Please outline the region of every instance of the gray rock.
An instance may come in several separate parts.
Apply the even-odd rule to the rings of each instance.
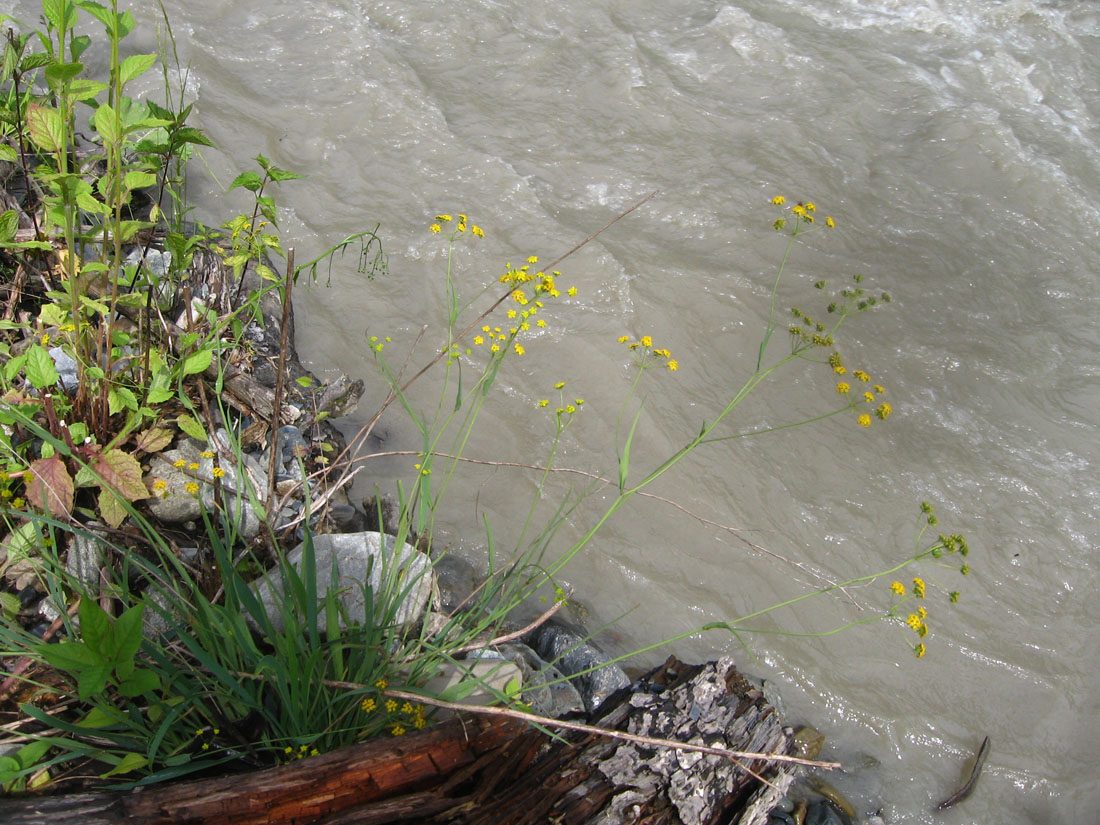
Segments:
[[[95,534],[81,533],[73,533],[66,560],[66,571],[75,579],[82,583],[98,590],[99,584],[100,570],[103,565],[105,557],[105,542]]]
[[[339,598],[350,622],[362,624],[367,620],[363,588],[368,585],[373,595],[375,621],[380,620],[380,610],[392,611],[392,621],[400,625],[418,621],[426,610],[434,590],[434,576],[429,558],[406,543],[397,551],[392,537],[373,532],[326,534],[312,537],[318,586],[328,592],[334,564],[337,572]],[[283,630],[283,618],[277,604],[283,593],[281,575],[277,568],[269,571],[260,580],[255,590],[276,630]],[[288,554],[287,561],[301,574],[304,542]],[[323,631],[323,617],[318,618],[318,629]]]
[[[500,654],[518,665],[523,675],[524,690],[521,697],[524,702],[530,705],[536,714],[553,718],[561,718],[585,712],[583,697],[558,668],[542,660],[531,648],[524,644],[511,643],[500,646]]]
[[[473,566],[468,561],[448,552],[434,560],[433,565],[437,578],[440,596],[440,609],[449,613],[457,609],[472,593],[477,583],[477,575]]]
[[[587,638],[583,631],[550,621],[540,627],[526,640],[542,659],[556,666],[569,677],[583,698],[586,710],[591,713],[613,693],[630,685],[630,680],[618,665],[608,663],[609,657]]]
[[[77,362],[58,345],[48,350],[59,376],[59,380],[63,389],[67,393],[74,393],[79,386]]]

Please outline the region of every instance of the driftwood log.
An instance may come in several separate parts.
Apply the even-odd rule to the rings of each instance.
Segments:
[[[793,766],[756,760],[744,766],[769,780],[769,787],[727,758],[626,743],[591,734],[553,738],[514,719],[457,718],[416,734],[358,745],[266,770],[145,788],[127,793],[88,793],[0,800],[0,823],[27,825],[121,825],[125,823],[196,825],[373,825],[396,822],[411,825],[629,825],[758,825],[793,778]],[[618,693],[603,705],[594,724],[638,734],[745,751],[788,753],[791,739],[776,712],[727,660],[692,667],[671,659],[633,688]]]

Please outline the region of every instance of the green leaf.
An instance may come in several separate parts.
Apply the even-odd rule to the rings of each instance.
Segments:
[[[154,671],[147,669],[137,669],[126,679],[119,683],[119,694],[128,697],[136,697],[159,690],[161,686],[160,676]]]
[[[112,658],[106,646],[111,629],[110,618],[106,612],[99,606],[95,599],[85,596],[81,600],[78,606],[78,615],[80,622],[80,633],[83,644],[99,656],[99,661],[106,661]]]
[[[64,642],[57,644],[35,645],[34,650],[52,666],[67,673],[75,673],[82,670],[102,663],[102,658],[84,644],[73,642]]]
[[[116,119],[117,115],[114,109],[104,102],[97,109],[92,119],[92,123],[97,132],[101,135],[105,143],[115,144],[119,142],[121,136]]]
[[[45,74],[47,82],[52,88],[57,88],[62,86],[66,82],[71,80],[77,76],[82,72],[84,67],[81,63],[73,62],[75,63],[53,63],[46,68]]]
[[[123,387],[115,387],[113,386],[108,389],[108,394],[109,414],[113,416],[124,409],[128,409],[134,411],[138,410],[138,403],[135,394],[127,388]]]
[[[145,607],[144,603],[139,603],[124,611],[115,621],[111,628],[106,653],[118,665],[120,677],[129,678],[133,672],[132,663],[142,641],[142,620]],[[131,666],[124,671],[121,666],[126,662]]]
[[[254,172],[244,172],[237,176],[227,191],[231,191],[238,187],[243,187],[250,191],[255,192],[259,190],[262,184],[262,180],[258,174]]]
[[[199,130],[193,127],[183,127],[172,134],[172,139],[173,145],[192,144],[214,147],[214,143]]]
[[[14,618],[21,608],[21,602],[18,595],[7,591],[0,592],[0,616],[9,621]]]
[[[272,179],[277,182],[296,179],[300,179],[304,176],[273,167],[269,167],[268,171]]]
[[[34,478],[26,487],[26,497],[35,507],[54,516],[67,516],[71,514],[74,503],[74,484],[62,458],[55,456],[38,459],[31,463],[30,468]]]
[[[43,14],[52,27],[57,30],[69,30],[77,23],[77,12],[70,0],[43,0],[42,4]]]
[[[97,19],[107,28],[108,32],[113,30],[112,13],[107,7],[93,0],[75,0],[75,5],[87,12]],[[51,0],[51,2],[61,2],[64,0]],[[74,11],[74,22],[75,20],[75,9]]]
[[[110,770],[98,776],[103,779],[113,776],[129,773],[144,768],[148,763],[147,757],[139,753],[129,752]]]
[[[103,521],[113,528],[118,528],[127,517],[128,513],[121,499],[109,490],[101,489],[97,499],[97,506],[99,514]]]
[[[102,729],[118,723],[122,720],[121,716],[111,708],[94,707],[86,716],[77,723],[80,727],[92,729]]]
[[[105,304],[101,302],[84,295],[80,295],[80,301],[83,307],[91,310],[102,315],[106,318],[110,313],[110,308]]]
[[[55,153],[65,150],[65,124],[59,112],[52,108],[33,103],[28,105],[26,117],[28,132],[32,141],[39,149]]]
[[[72,38],[70,42],[70,49],[71,55],[74,60],[78,60],[81,55],[91,44],[91,38],[87,35],[81,35]]]
[[[104,691],[112,669],[111,664],[99,664],[86,668],[77,674],[77,685],[78,697],[83,701],[100,694]]]
[[[176,419],[176,423],[183,432],[193,438],[202,442],[207,442],[207,435],[205,430],[201,423],[191,415],[186,414],[182,414]]]
[[[120,84],[124,86],[129,82],[142,74],[150,68],[155,62],[157,58],[157,54],[141,54],[137,55],[131,55],[123,60],[120,67]]]
[[[181,368],[183,376],[202,373],[211,365],[213,352],[208,349],[202,349],[188,356],[184,361]]]
[[[155,186],[157,183],[157,175],[146,171],[134,170],[126,173],[124,177],[124,186],[128,189],[132,190]]]
[[[11,162],[15,162],[18,157],[16,150],[11,146],[7,144],[0,144],[0,161]]]
[[[108,84],[87,78],[76,78],[70,84],[68,90],[68,96],[76,102],[90,100],[109,88]]]
[[[14,241],[15,236],[19,226],[18,216],[15,210],[8,210],[0,214],[0,245]]]

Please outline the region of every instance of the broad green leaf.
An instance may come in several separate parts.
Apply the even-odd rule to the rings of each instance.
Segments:
[[[110,314],[110,309],[106,304],[84,295],[80,295],[80,301],[83,307],[89,309],[106,317]]]
[[[9,621],[14,618],[21,608],[21,602],[17,594],[6,591],[0,592],[0,616]]]
[[[109,33],[113,30],[112,12],[105,6],[93,0],[75,0],[75,5],[87,12],[97,19],[107,28]],[[51,0],[51,2],[59,2],[62,0]]]
[[[144,768],[148,763],[147,759],[143,754],[131,752],[126,754],[111,770],[99,775],[99,778],[104,779],[112,776],[126,774]]]
[[[142,481],[142,473],[140,465],[134,456],[119,449],[113,449],[98,456],[91,464],[102,481],[101,486],[108,487],[128,501],[132,501],[147,498],[149,494]]]
[[[135,170],[126,173],[124,177],[124,186],[128,189],[135,190],[154,186],[157,182],[157,175],[145,171]]]
[[[272,179],[277,182],[296,179],[302,179],[302,175],[286,171],[272,166],[268,171]]]
[[[70,84],[68,90],[68,96],[75,102],[90,100],[109,88],[108,84],[87,78],[76,78]]]
[[[26,118],[28,131],[32,141],[38,148],[50,152],[59,152],[65,150],[65,124],[59,112],[52,108],[33,103],[28,105]]]
[[[130,389],[123,387],[115,387],[113,386],[108,389],[108,396],[109,414],[114,415],[123,410],[128,409],[134,411],[138,410],[138,402],[136,397]]]
[[[42,5],[43,14],[54,29],[61,30],[71,29],[77,23],[77,12],[70,0],[43,0]]]
[[[119,693],[124,696],[134,697],[157,691],[161,688],[161,680],[158,674],[154,671],[146,669],[136,669],[131,676],[119,684]]]
[[[260,176],[254,172],[244,172],[236,177],[227,191],[231,191],[239,186],[253,192],[258,191],[262,183]]]
[[[189,355],[183,362],[181,369],[183,377],[204,372],[211,365],[213,353],[208,349],[202,349]]]
[[[145,607],[145,603],[138,603],[125,611],[117,618],[111,628],[109,654],[111,658],[117,662],[132,662],[141,644],[142,638],[142,620]],[[132,673],[132,669],[126,675],[127,677]]]
[[[39,319],[44,326],[60,326],[68,321],[69,315],[68,311],[64,308],[55,303],[45,303],[42,307],[39,313]]]
[[[149,69],[155,62],[157,58],[157,54],[141,54],[137,55],[131,55],[123,60],[120,67],[120,82],[123,86],[133,79],[139,76]]]
[[[184,144],[193,144],[213,147],[214,143],[199,130],[193,127],[183,127],[173,133],[172,137],[173,143],[177,145]]]
[[[97,499],[98,512],[103,521],[113,528],[118,528],[126,518],[128,513],[119,497],[109,490],[101,489]]]
[[[71,38],[70,47],[71,55],[74,60],[78,60],[80,56],[91,44],[91,38],[87,35],[82,35]]]
[[[74,445],[82,445],[88,436],[88,429],[87,424],[80,422],[74,422],[69,425],[69,433]]]
[[[70,81],[82,72],[84,67],[81,63],[73,62],[75,63],[53,63],[46,68],[45,74],[47,82],[52,88],[57,88],[63,85],[66,81]]]
[[[16,150],[11,146],[7,144],[0,144],[0,161],[11,162],[15,162],[18,157]]]
[[[26,498],[38,509],[48,512],[54,516],[67,516],[71,514],[74,502],[74,484],[62,458],[56,456],[38,459],[31,463],[30,468],[34,478],[26,487]]]
[[[40,537],[33,521],[26,521],[14,529],[3,544],[8,564],[13,564],[29,557],[40,546]]]
[[[8,243],[14,240],[19,225],[17,213],[13,210],[8,210],[0,214],[0,244]]]
[[[78,697],[83,701],[104,691],[112,669],[111,664],[97,664],[84,669],[77,674],[77,685]]]
[[[193,438],[202,442],[207,442],[207,435],[205,429],[199,421],[192,416],[187,414],[182,414],[176,419],[176,423],[183,432]]]
[[[92,123],[97,132],[101,135],[105,143],[117,143],[122,138],[116,120],[117,114],[114,109],[104,102],[97,109],[92,119]]]
[[[102,658],[84,644],[73,642],[63,642],[59,644],[36,645],[33,650],[40,655],[53,667],[68,673],[74,673],[102,663]]]
[[[85,596],[81,600],[78,606],[78,615],[80,622],[80,633],[83,644],[90,650],[99,656],[99,661],[108,661],[114,658],[109,647],[109,640],[112,635],[110,617],[98,604],[95,599]]]
[[[117,713],[113,713],[106,709],[99,707],[95,707],[82,719],[76,724],[80,727],[95,729],[101,729],[116,724],[121,721],[121,716]]]

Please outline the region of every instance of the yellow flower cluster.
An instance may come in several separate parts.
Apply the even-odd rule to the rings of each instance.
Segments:
[[[860,395],[861,400],[852,399],[850,403],[852,407],[872,408],[873,415],[884,421],[892,412],[892,407],[887,401],[880,401],[874,407],[879,396],[885,393],[885,387],[875,384],[872,391],[865,391]],[[838,375],[846,375],[848,372],[839,353],[834,351],[828,358],[828,363],[834,373]],[[857,423],[864,428],[869,428],[874,420],[869,412],[861,412],[857,417]],[[858,369],[851,372],[853,378],[864,384],[871,383],[871,376],[863,370]],[[836,393],[847,396],[852,388],[850,383],[846,381],[836,383]]]
[[[638,340],[634,341],[628,335],[621,335],[616,342],[626,345],[629,350],[640,353],[639,366],[643,369],[663,364],[671,373],[679,370],[679,364],[668,349],[654,347],[652,337],[648,335],[641,336]]]
[[[789,208],[796,222],[792,230],[793,234],[798,234],[799,230],[807,226],[815,223],[816,204],[810,201],[799,202]],[[787,223],[788,219],[780,216],[773,224],[773,228],[777,231],[782,231]],[[782,207],[786,204],[787,200],[783,195],[777,195],[771,199],[772,205]],[[826,216],[825,225],[830,229],[835,228],[835,222],[832,217]]]
[[[455,225],[452,235],[452,240],[459,234],[466,232],[468,227],[467,216],[464,214],[458,214],[456,222],[454,216],[447,214],[441,214],[435,216],[434,222],[430,224],[429,229],[434,234],[440,234],[443,229],[443,225],[455,221]],[[470,224],[469,227],[470,234],[481,239],[485,236],[484,232],[479,226]]]

